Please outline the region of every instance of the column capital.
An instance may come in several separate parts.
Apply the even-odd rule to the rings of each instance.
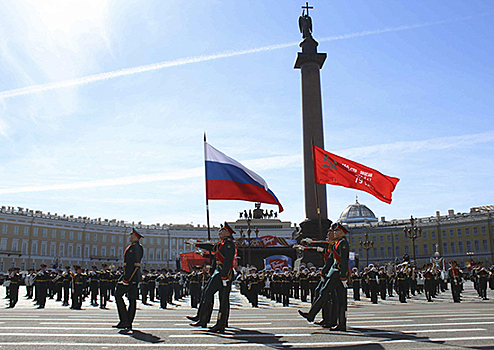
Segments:
[[[327,57],[327,53],[307,53],[299,52],[298,51],[296,60],[294,65],[294,69],[299,69],[305,64],[310,62],[315,63],[317,64],[319,69],[321,69]]]

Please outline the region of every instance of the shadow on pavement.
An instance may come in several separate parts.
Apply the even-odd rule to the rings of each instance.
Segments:
[[[161,343],[165,341],[158,337],[151,334],[142,332],[143,331],[135,330],[130,331],[122,330],[118,332],[120,333],[118,334],[126,335],[140,341],[142,341],[150,343]]]

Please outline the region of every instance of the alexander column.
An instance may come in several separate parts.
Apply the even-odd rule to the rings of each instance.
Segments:
[[[299,19],[299,27],[303,39],[300,45],[302,52],[298,52],[294,68],[301,70],[302,113],[303,129],[304,180],[305,198],[305,207],[306,219],[300,224],[301,230],[300,238],[308,237],[319,239],[324,239],[331,222],[327,217],[327,206],[326,185],[315,185],[312,155],[312,143],[324,149],[322,110],[320,76],[320,71],[326,58],[326,53],[317,53],[318,44],[312,36],[312,21],[308,10],[313,8],[307,4],[302,7],[303,11]]]

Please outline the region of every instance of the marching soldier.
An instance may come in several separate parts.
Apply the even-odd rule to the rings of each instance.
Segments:
[[[406,303],[406,297],[407,281],[406,283],[407,276],[405,270],[405,265],[401,264],[397,266],[398,269],[396,279],[397,280],[396,284],[398,296],[401,303]]]
[[[257,308],[258,306],[258,297],[259,291],[260,281],[259,277],[256,272],[258,270],[254,267],[251,267],[249,275],[246,276],[246,290],[247,288],[246,294],[253,307]]]
[[[162,309],[166,309],[168,298],[169,281],[169,277],[167,277],[167,271],[166,269],[162,269],[160,275],[156,278],[156,282],[158,286],[158,293],[160,300],[160,308]]]
[[[328,233],[328,241],[332,242],[330,255],[322,271],[323,276],[327,279],[320,292],[319,296],[312,306],[308,313],[299,310],[299,314],[305,318],[310,322],[313,322],[314,318],[324,305],[331,298],[331,293],[335,293],[337,300],[337,308],[331,312],[337,312],[338,325],[331,330],[346,331],[347,295],[348,264],[349,254],[349,245],[345,237],[348,232],[346,228],[339,223],[334,223]]]
[[[83,298],[84,284],[84,277],[82,273],[82,270],[80,266],[74,266],[76,273],[73,277],[72,286],[73,284],[73,304],[71,308],[77,310],[81,310]]]
[[[233,276],[233,265],[235,261],[236,249],[233,239],[234,231],[226,221],[219,231],[219,236],[221,241],[214,245],[210,244],[200,244],[194,243],[201,248],[213,252],[215,256],[215,265],[214,272],[209,281],[204,291],[204,296],[198,311],[199,311],[198,317],[199,319],[197,323],[191,325],[205,328],[210,319],[213,307],[213,302],[214,294],[219,290],[220,308],[216,325],[209,329],[210,332],[224,333],[228,322],[229,311],[230,307],[229,300]]]
[[[102,309],[106,309],[107,304],[109,297],[108,293],[109,295],[110,279],[111,277],[106,264],[102,264],[102,269],[98,272],[99,277],[100,299],[100,308]]]
[[[146,269],[144,269],[141,281],[139,285],[140,287],[141,298],[142,304],[147,305],[148,305],[147,300],[149,289],[149,271]]]
[[[284,268],[283,266],[283,272],[280,279],[281,283],[281,288],[282,302],[284,307],[288,307],[289,305],[290,291],[292,288],[292,279],[291,275],[289,271],[289,267],[285,266]]]
[[[382,301],[386,299],[387,286],[388,282],[389,279],[384,266],[381,266],[379,272],[379,290],[381,297]]]
[[[352,285],[353,291],[353,296],[355,301],[360,301],[360,283],[361,277],[356,266],[352,269],[352,273],[350,277]]]
[[[149,298],[151,302],[155,302],[156,281],[156,277],[155,270],[153,269],[151,269],[151,271],[149,275],[148,276],[148,282]]]
[[[456,261],[451,260],[449,263],[451,267],[449,268],[448,273],[449,280],[450,280],[453,299],[455,303],[459,303],[461,301],[460,297],[461,279],[462,272],[458,267],[456,263]]]
[[[319,274],[315,266],[311,266],[309,275],[308,279],[310,295],[312,305],[315,301],[317,297],[316,296],[316,289],[321,279]]]
[[[115,298],[120,322],[112,327],[122,329],[131,330],[136,311],[136,301],[138,298],[138,284],[141,279],[140,265],[143,254],[143,247],[140,245],[139,241],[143,236],[133,228],[129,236],[130,245],[126,249],[124,253],[124,271],[118,283]],[[127,295],[129,303],[128,308],[123,299],[123,295]]]
[[[92,266],[92,270],[89,274],[89,284],[91,296],[91,305],[94,306],[98,306],[97,300],[99,284],[99,274],[96,266]]]
[[[369,264],[369,270],[367,276],[367,282],[369,286],[371,301],[373,304],[377,304],[378,285],[379,281],[379,277],[378,272],[376,268],[373,264]]]
[[[200,266],[194,266],[192,272],[188,275],[190,293],[191,297],[191,307],[196,309],[200,300],[201,290],[201,275],[199,274]]]
[[[299,276],[300,282],[301,301],[303,302],[307,302],[307,297],[309,293],[310,288],[309,285],[309,276],[308,271],[304,265],[303,268],[301,264],[301,271]]]
[[[424,288],[426,297],[428,302],[433,302],[432,297],[434,290],[434,280],[433,282],[434,275],[433,268],[432,264],[426,264],[424,268]]]
[[[38,305],[38,309],[40,309],[45,308],[47,293],[49,277],[49,275],[46,270],[47,265],[43,264],[42,263],[41,268],[41,269],[38,273],[35,279],[36,283],[36,291],[38,295],[38,300],[37,298]]]
[[[19,287],[22,279],[22,275],[19,274],[20,269],[16,267],[11,270],[13,271],[12,272],[10,276],[9,274],[10,284],[10,295],[9,293],[10,301],[8,309],[9,308],[14,308],[18,300],[19,292]]]
[[[62,306],[67,306],[69,305],[68,301],[69,301],[70,288],[71,282],[71,276],[70,267],[66,265],[65,270],[62,275],[63,283],[62,281],[63,293],[63,302]]]

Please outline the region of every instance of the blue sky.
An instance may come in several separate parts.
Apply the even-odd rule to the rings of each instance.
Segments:
[[[263,176],[286,209],[279,218],[297,223],[304,220],[301,119],[300,72],[293,65],[301,38],[297,23],[303,1],[70,1],[0,1],[0,160],[0,204],[56,213],[150,223],[184,223],[205,224],[203,132],[213,146]],[[465,213],[473,206],[493,204],[494,98],[493,31],[494,3],[486,1],[311,1],[314,37],[328,57],[321,72],[325,142],[325,149],[400,179],[390,206],[363,192],[327,185],[329,218],[335,220],[356,195],[378,215],[388,219],[435,215],[436,209],[445,214],[449,208]],[[210,201],[211,223],[237,219],[239,211],[253,207],[253,203],[236,201]],[[276,206],[262,205],[266,208],[276,210]]]

